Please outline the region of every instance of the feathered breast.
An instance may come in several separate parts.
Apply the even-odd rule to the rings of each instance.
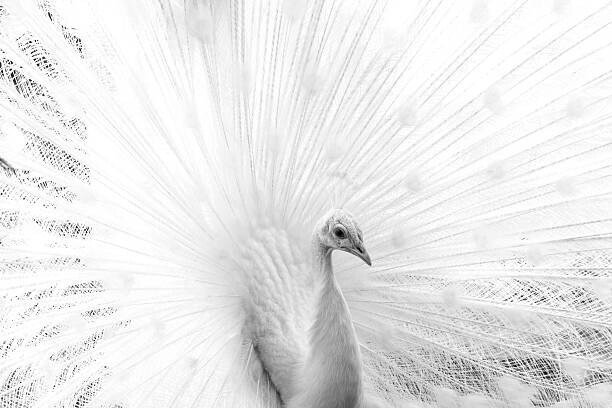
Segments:
[[[307,246],[300,245],[286,230],[274,228],[267,228],[255,232],[244,247],[243,255],[239,266],[244,277],[244,286],[245,328],[258,356],[280,394],[287,397],[292,394],[292,380],[303,363],[308,353],[308,331],[314,320],[317,289],[316,280],[308,258]]]

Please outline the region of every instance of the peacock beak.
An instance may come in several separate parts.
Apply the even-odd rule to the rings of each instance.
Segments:
[[[364,261],[368,266],[372,265],[370,256],[365,248],[362,243],[356,243],[354,247],[350,252]]]

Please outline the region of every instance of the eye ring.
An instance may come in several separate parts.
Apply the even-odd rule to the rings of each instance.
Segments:
[[[345,239],[347,237],[347,233],[345,228],[343,226],[339,225],[338,225],[333,228],[333,235],[337,238],[341,239]]]

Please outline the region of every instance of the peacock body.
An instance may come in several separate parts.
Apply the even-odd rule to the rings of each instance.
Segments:
[[[0,2],[0,184],[0,406],[8,408],[97,407],[378,407],[443,408],[612,407],[612,42],[612,4],[606,1],[537,1],[227,0],[4,0]],[[354,248],[333,237],[335,218],[340,217]]]

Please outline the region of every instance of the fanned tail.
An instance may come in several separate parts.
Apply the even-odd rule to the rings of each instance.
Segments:
[[[607,2],[473,2],[425,1],[412,4],[378,1],[184,1],[76,2],[56,0],[0,2],[0,154],[5,171],[2,180],[0,299],[0,400],[5,407],[119,406],[124,407],[268,406],[273,389],[249,375],[249,348],[243,338],[238,248],[263,224],[285,229],[300,243],[317,218],[330,208],[345,207],[358,217],[374,267],[370,269],[341,254],[333,261],[358,332],[369,394],[391,406],[484,407],[605,407],[612,398],[612,263],[611,70],[612,6]]]

